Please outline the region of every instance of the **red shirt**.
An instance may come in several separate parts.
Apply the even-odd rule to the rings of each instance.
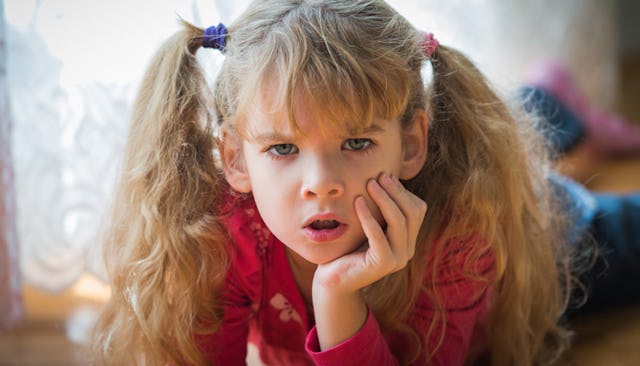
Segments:
[[[308,313],[289,266],[284,245],[272,235],[260,217],[252,198],[237,201],[230,215],[224,218],[234,252],[222,299],[225,312],[221,327],[215,334],[198,338],[199,344],[206,357],[215,365],[245,365],[247,342],[252,342],[258,347],[262,361],[269,365],[398,365],[386,341],[402,344],[402,340],[393,334],[384,337],[373,314],[369,312],[365,323],[361,329],[349,339],[331,349],[320,351],[312,315]],[[484,322],[491,291],[486,282],[474,280],[463,276],[459,271],[473,241],[455,243],[455,254],[442,262],[438,272],[438,290],[446,310],[446,326],[444,337],[440,342],[440,332],[434,332],[436,338],[429,341],[431,347],[441,343],[430,363],[436,365],[463,365],[472,339],[484,339]],[[433,306],[427,296],[420,296],[410,316],[409,323],[421,334],[425,334],[430,327],[433,316]],[[494,257],[486,254],[478,263],[481,273],[489,273],[494,267]],[[415,365],[426,365],[427,351],[423,351]]]

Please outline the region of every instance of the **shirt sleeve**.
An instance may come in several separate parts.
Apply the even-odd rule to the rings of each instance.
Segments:
[[[398,365],[398,362],[392,354],[380,330],[377,322],[369,310],[367,316],[365,323],[357,333],[347,340],[329,349],[322,351],[320,349],[316,327],[312,328],[307,337],[305,347],[316,366],[331,365],[342,365],[346,366],[351,365],[378,365],[382,366],[389,365]],[[367,353],[362,351],[367,349]]]
[[[487,307],[490,296],[490,289],[486,288],[477,298],[470,296],[467,298],[468,304],[462,307],[450,308],[446,309],[445,315],[444,332],[442,332],[442,326],[436,325],[435,330],[428,341],[430,350],[436,350],[429,362],[432,365],[454,366],[468,363],[469,354],[471,349],[477,347],[472,343],[477,342],[482,345],[487,341],[484,327]],[[422,314],[433,319],[433,310],[428,310]],[[470,279],[470,282],[476,282]],[[445,289],[446,292],[451,289]],[[471,283],[470,286],[476,285]]]
[[[495,257],[489,248],[480,253],[473,252],[474,259],[469,261],[473,248],[481,243],[472,238],[465,240],[460,240],[450,244],[448,253],[438,267],[434,284],[436,292],[444,312],[445,317],[443,323],[436,322],[430,337],[427,341],[429,350],[434,353],[429,360],[430,365],[463,365],[469,362],[470,351],[485,347],[488,341],[488,332],[487,325],[489,306],[492,293],[491,279],[495,270]],[[411,323],[416,325],[426,330],[436,317],[433,300],[424,295],[419,298],[414,312],[411,316]]]
[[[246,364],[249,327],[249,322],[253,314],[250,302],[240,289],[241,289],[234,277],[237,276],[230,275],[225,286],[222,303],[224,312],[223,319],[220,327],[214,334],[201,335],[197,335],[196,339],[198,346],[203,353],[208,362],[214,365],[242,365]]]

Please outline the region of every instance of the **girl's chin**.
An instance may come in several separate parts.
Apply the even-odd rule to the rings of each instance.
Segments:
[[[347,255],[355,252],[364,249],[365,245],[359,245],[354,248],[350,248],[332,253],[306,253],[302,257],[307,261],[311,263],[316,265],[320,265],[327,264]]]
[[[321,265],[329,263],[349,254],[358,251],[366,250],[366,238],[363,233],[359,235],[347,237],[348,243],[344,242],[316,243],[308,242],[301,244],[299,240],[295,245],[286,245],[290,258],[302,265],[306,264]]]

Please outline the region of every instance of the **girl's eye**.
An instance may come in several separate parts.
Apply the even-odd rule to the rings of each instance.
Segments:
[[[347,150],[358,151],[364,150],[365,149],[369,147],[372,143],[373,142],[369,139],[363,138],[350,138],[345,141],[344,146]]]
[[[277,156],[285,156],[293,154],[297,152],[297,148],[295,145],[291,144],[277,144],[269,147],[267,151]]]

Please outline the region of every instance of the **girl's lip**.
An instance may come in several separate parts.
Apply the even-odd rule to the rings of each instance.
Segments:
[[[306,237],[312,241],[317,242],[328,242],[333,241],[337,239],[344,234],[347,229],[347,225],[339,223],[336,227],[328,229],[314,229],[310,226],[306,226],[303,228],[303,232]]]
[[[303,228],[303,232],[306,237],[312,241],[317,242],[329,242],[337,239],[344,234],[348,227],[339,216],[332,214],[317,214],[319,215],[314,215],[305,221]],[[337,227],[322,229],[314,229],[312,226],[312,222],[321,220],[324,221],[332,220],[338,223]]]

